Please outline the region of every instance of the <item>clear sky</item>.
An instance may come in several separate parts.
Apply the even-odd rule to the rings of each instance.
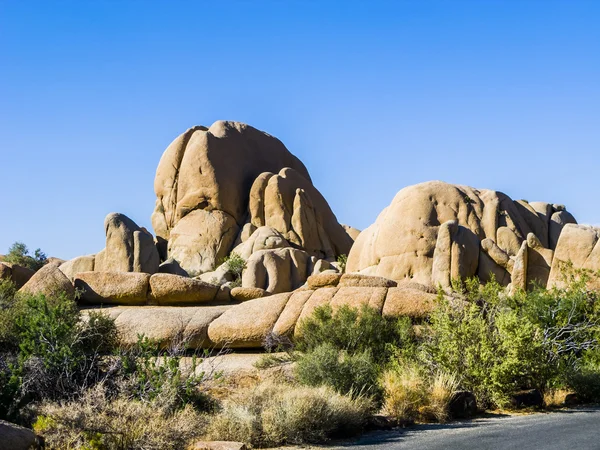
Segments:
[[[434,179],[503,191],[514,198],[564,203],[582,224],[600,222],[600,1],[507,0],[503,1],[249,1],[52,1],[0,0],[0,254],[16,239],[64,259],[98,251],[104,246],[103,219],[108,212],[122,212],[149,229],[154,202],[153,178],[161,153],[176,136],[195,124],[209,125],[219,119],[243,121],[278,137],[303,161],[340,221],[364,229],[404,186]]]

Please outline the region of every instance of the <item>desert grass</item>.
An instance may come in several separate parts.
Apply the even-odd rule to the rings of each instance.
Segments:
[[[268,381],[264,381],[249,389],[242,389],[223,402],[222,410],[211,418],[206,437],[213,440],[229,440],[245,442],[254,446],[274,446],[288,444],[299,444],[323,442],[335,436],[356,434],[364,427],[373,407],[371,400],[363,397],[353,398],[341,395],[327,387],[316,388]]]

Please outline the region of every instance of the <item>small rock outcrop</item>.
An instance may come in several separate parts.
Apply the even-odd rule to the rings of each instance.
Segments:
[[[106,247],[95,256],[94,270],[101,272],[143,272],[151,274],[158,272],[160,260],[153,236],[145,229],[140,227],[125,215],[111,212],[105,219],[104,225],[106,236]]]
[[[75,292],[72,282],[67,277],[59,268],[58,264],[47,264],[35,273],[24,286],[19,289],[19,292],[32,295],[37,295],[41,294],[47,297],[53,297],[65,294],[70,298],[74,298]]]

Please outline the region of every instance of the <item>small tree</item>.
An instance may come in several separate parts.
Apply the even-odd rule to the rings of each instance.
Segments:
[[[30,269],[36,271],[43,267],[47,262],[46,254],[39,249],[36,249],[32,257],[30,254],[29,250],[25,244],[21,242],[15,242],[9,249],[8,253],[5,257],[5,262],[10,263],[29,268]]]
[[[232,252],[229,256],[224,259],[228,272],[234,277],[234,284],[241,286],[242,273],[246,266],[246,262],[238,253]]]

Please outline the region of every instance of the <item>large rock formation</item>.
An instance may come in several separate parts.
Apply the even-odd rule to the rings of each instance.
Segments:
[[[382,276],[399,281],[413,280],[423,284],[449,288],[452,279],[478,276],[485,280],[492,274],[502,283],[507,284],[515,279],[520,287],[527,287],[532,280],[544,285],[548,278],[553,246],[564,225],[575,220],[562,206],[539,202],[514,201],[501,192],[477,189],[434,181],[404,188],[395,197],[391,204],[380,214],[375,223],[360,233],[349,255],[347,266],[348,271]],[[527,271],[527,261],[532,269],[531,275]]]
[[[190,275],[207,274],[202,280],[216,279],[223,282],[223,271],[213,273],[232,249],[248,261],[248,273],[244,287],[270,288],[270,292],[280,292],[302,284],[311,273],[303,269],[309,260],[313,266],[319,260],[335,261],[338,255],[349,253],[356,230],[340,225],[325,199],[313,185],[305,167],[278,139],[247,125],[235,122],[217,121],[209,128],[199,126],[182,133],[165,151],[158,166],[155,179],[156,205],[152,220],[163,259],[172,258]],[[266,281],[261,273],[268,273],[270,278],[285,279],[295,274],[293,267],[298,268],[302,280],[289,283]],[[273,261],[284,255],[285,263],[279,265],[283,272],[273,272]]]

